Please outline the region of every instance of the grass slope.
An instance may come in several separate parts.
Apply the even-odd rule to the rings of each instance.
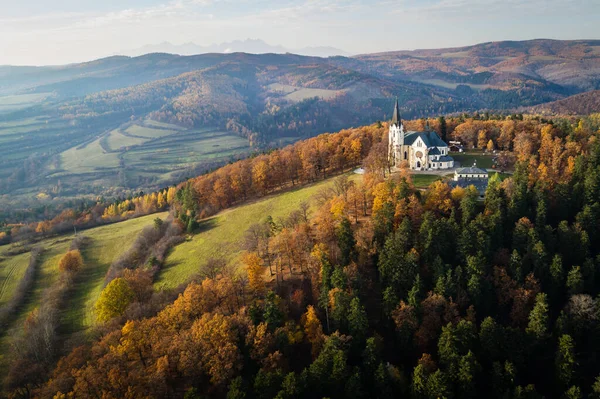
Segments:
[[[231,264],[238,260],[243,250],[242,246],[245,232],[253,224],[263,221],[270,215],[274,220],[288,216],[292,211],[296,210],[303,201],[307,201],[321,190],[331,187],[334,179],[332,178],[315,184],[268,197],[255,202],[237,207],[223,212],[203,222],[200,228],[200,232],[187,241],[175,247],[169,256],[155,285],[158,288],[173,288],[185,282],[193,275],[199,272],[208,259],[217,257],[224,258]],[[359,179],[359,175],[352,175],[351,179]]]
[[[22,278],[29,263],[30,256],[30,252],[20,254],[0,260],[0,307],[9,301],[21,278]],[[2,253],[1,246],[0,248],[0,256]]]
[[[156,217],[166,218],[167,212],[144,216],[118,223],[97,227],[80,233],[92,239],[82,252],[84,260],[84,267],[76,278],[75,285],[66,302],[66,306],[61,316],[61,332],[70,333],[84,330],[93,324],[94,320],[93,307],[103,287],[104,276],[112,261],[129,248],[139,233],[146,226],[151,225]],[[38,244],[45,248],[39,272],[37,276],[31,293],[12,324],[11,328],[14,333],[20,332],[27,314],[39,306],[45,289],[50,286],[59,277],[58,264],[60,259],[69,249],[73,236],[67,235],[43,240]],[[5,259],[0,264],[2,276],[12,263],[24,271],[29,261],[29,253]],[[6,364],[2,360],[9,349],[10,341],[8,331],[0,331],[0,376]],[[10,285],[14,289],[18,281],[13,276]],[[2,303],[11,297],[5,292],[2,297]]]
[[[452,153],[451,155],[455,161],[459,162],[461,167],[471,167],[476,160],[477,167],[489,169],[493,166],[493,155],[485,155],[481,152],[468,152],[466,153]]]

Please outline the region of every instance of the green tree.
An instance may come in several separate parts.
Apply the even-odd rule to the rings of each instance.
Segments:
[[[575,386],[571,386],[565,393],[564,395],[565,399],[581,399],[582,397],[581,389],[579,387]]]
[[[570,335],[564,334],[559,338],[558,347],[555,357],[555,363],[557,379],[564,387],[568,386],[572,379],[575,367],[574,342]]]
[[[122,315],[128,306],[133,300],[136,295],[126,280],[122,278],[116,278],[107,285],[101,293],[96,305],[96,311],[97,319],[101,322],[105,322],[115,317]]]
[[[501,326],[499,326],[493,318],[488,316],[482,322],[480,326],[479,337],[482,349],[486,355],[487,360],[496,360],[502,356],[502,335]]]
[[[439,130],[441,139],[445,142],[447,142],[447,123],[443,115],[438,118]]]
[[[556,254],[553,258],[550,267],[550,274],[552,294],[555,301],[558,300],[558,296],[562,290],[564,285],[564,273],[561,254]]]
[[[538,293],[535,300],[535,305],[529,315],[529,322],[526,331],[536,339],[540,341],[546,338],[548,334],[549,322],[547,296],[545,293]]]
[[[431,399],[444,398],[448,398],[448,399],[453,397],[448,377],[445,373],[438,369],[428,377],[426,388],[427,392],[427,397]]]
[[[267,371],[263,369],[260,369],[257,374],[254,381],[254,391],[258,398],[263,399],[270,399],[275,397],[278,393],[280,389],[283,378],[283,374],[280,370],[274,371]]]
[[[366,338],[369,326],[366,312],[364,308],[361,304],[359,298],[355,297],[350,301],[350,310],[348,315],[348,319],[349,331],[352,336],[356,341],[358,343],[362,343]]]
[[[566,286],[570,295],[573,295],[581,293],[583,291],[584,285],[583,277],[581,272],[581,268],[578,266],[573,266],[569,272],[567,276]]]
[[[354,236],[353,229],[352,231],[351,223],[345,216],[341,221],[337,229],[337,233],[338,245],[340,249],[341,253],[340,262],[342,266],[346,266],[353,260],[354,256],[356,242]]]
[[[238,376],[231,381],[226,397],[226,399],[246,399],[246,390],[244,386],[242,377]]]
[[[281,298],[272,291],[267,293],[265,298],[265,302],[263,314],[263,318],[269,327],[269,329],[274,330],[279,327],[283,324],[284,316],[280,308]]]
[[[302,393],[303,389],[302,379],[297,376],[295,372],[290,372],[285,376],[281,385],[281,389],[277,395],[275,399],[291,399],[300,398]]]
[[[590,395],[588,396],[592,399],[600,399],[600,375],[598,376],[597,376],[592,386]]]
[[[467,354],[461,357],[458,369],[458,381],[460,396],[461,398],[476,397],[476,382],[477,376],[481,369],[481,368],[474,354],[469,350]]]

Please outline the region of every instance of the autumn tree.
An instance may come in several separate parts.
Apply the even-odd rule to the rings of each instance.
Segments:
[[[102,291],[96,305],[96,316],[99,322],[105,322],[115,317],[122,315],[125,310],[134,298],[135,294],[127,281],[123,278],[116,278],[109,283]]]
[[[58,267],[61,272],[71,274],[76,272],[80,270],[83,266],[83,259],[79,250],[70,250],[60,259]]]

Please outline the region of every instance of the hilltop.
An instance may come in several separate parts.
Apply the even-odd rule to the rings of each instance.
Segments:
[[[588,114],[600,112],[600,90],[594,90],[596,91],[587,92],[574,95],[560,100],[531,107],[528,111],[532,113],[547,115],[588,115]]]
[[[356,59],[369,65],[382,75],[403,75],[407,78],[435,85],[452,85],[464,84],[478,88],[495,87],[508,90],[520,87],[554,92],[561,94],[600,89],[600,40],[560,40],[538,39],[525,41],[505,41],[484,43],[465,47],[379,53],[356,56]]]

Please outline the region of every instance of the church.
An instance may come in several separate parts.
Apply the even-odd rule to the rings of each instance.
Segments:
[[[424,132],[410,131],[405,131],[400,115],[398,101],[396,100],[393,116],[389,129],[389,159],[391,164],[395,167],[400,167],[402,162],[406,161],[410,169],[417,170],[428,170],[449,169],[454,167],[454,162],[453,158],[449,156],[449,147],[438,135],[435,131],[431,131],[428,127]]]

